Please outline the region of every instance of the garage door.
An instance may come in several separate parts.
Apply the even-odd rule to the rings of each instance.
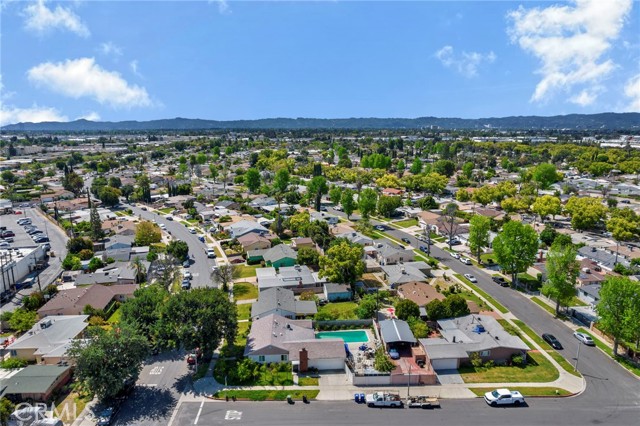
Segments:
[[[344,363],[345,363],[343,358],[335,358],[333,359],[324,359],[310,360],[309,365],[310,367],[314,367],[320,370],[344,370]]]
[[[458,367],[458,360],[457,358],[454,358],[450,359],[441,359],[431,360],[431,364],[434,370],[444,370],[457,369]]]

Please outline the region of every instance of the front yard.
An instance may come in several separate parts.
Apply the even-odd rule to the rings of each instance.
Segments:
[[[551,382],[555,380],[559,377],[559,372],[544,356],[536,351],[531,351],[528,355],[528,361],[526,366],[496,366],[487,368],[483,367],[478,368],[471,366],[467,366],[459,368],[459,372],[465,383],[480,383],[523,382],[538,383]]]
[[[246,278],[255,277],[256,275],[256,269],[260,267],[259,263],[258,265],[238,265],[236,266],[237,270],[238,278]]]
[[[235,300],[250,300],[258,298],[258,290],[257,286],[247,282],[242,282],[238,283],[233,283],[233,295]]]
[[[214,397],[222,399],[235,397],[240,400],[261,401],[284,401],[289,396],[296,400],[301,400],[303,395],[310,399],[316,398],[320,390],[302,390],[298,391],[288,390],[229,390],[227,391],[220,391],[215,393]]]
[[[410,218],[412,219],[407,219],[395,222],[392,222],[392,224],[402,228],[407,228],[418,225],[418,219],[416,218]]]
[[[251,303],[247,303],[245,304],[239,304],[235,306],[237,306],[238,320],[247,320],[250,318],[251,312]]]

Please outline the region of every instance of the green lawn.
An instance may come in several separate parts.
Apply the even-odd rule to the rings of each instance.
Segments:
[[[249,300],[258,298],[258,290],[257,286],[247,282],[242,282],[238,283],[233,283],[233,295],[235,300]]]
[[[249,303],[245,303],[247,304],[239,304],[235,306],[237,306],[238,320],[246,320],[250,318],[251,314],[251,306],[253,306]]]
[[[268,400],[273,401],[284,401],[289,394],[294,399],[300,401],[303,395],[306,395],[308,399],[315,399],[320,391],[318,390],[303,390],[299,391],[287,390],[282,390],[278,391],[274,390],[230,390],[226,391],[219,391],[213,396],[220,399],[225,399],[226,395],[230,398],[234,396],[239,399],[243,400],[260,401],[264,401]]]
[[[594,334],[583,328],[579,328],[578,331],[587,334],[591,336],[595,343],[597,347],[603,351],[608,355],[613,358],[613,352],[612,348],[607,345],[597,338]],[[616,355],[615,359],[618,363],[631,372],[637,376],[640,376],[640,367],[636,366],[626,359]]]
[[[217,258],[222,258],[222,255],[223,257],[221,250],[217,247],[219,246],[214,246],[214,251],[216,255]]]
[[[529,290],[533,291],[538,290],[541,286],[540,280],[539,282],[537,278],[536,278],[526,273],[522,273],[518,274],[518,281],[520,285],[522,285],[526,286]]]
[[[475,294],[470,291],[464,291],[457,293],[461,296],[466,300],[471,301],[475,303],[479,306],[481,310],[486,311],[490,311],[494,310],[490,307],[481,299]]]
[[[122,312],[120,307],[118,307],[118,309],[114,311],[114,312],[109,318],[107,322],[111,324],[116,324],[120,322]]]
[[[556,312],[554,308],[550,306],[545,302],[543,300],[536,296],[535,296],[531,298],[531,300],[543,309],[553,316],[556,317],[556,316]],[[565,317],[562,313],[557,316],[559,318],[563,318]]]
[[[499,303],[492,297],[475,285],[468,280],[461,274],[454,274],[454,276],[461,280],[465,284],[472,289],[490,303],[497,309],[502,313],[506,313],[510,311]]]
[[[318,386],[319,384],[319,379],[315,377],[299,377],[298,381],[298,385],[301,386]]]
[[[257,276],[255,270],[260,267],[259,263],[258,265],[238,265],[236,266],[237,270],[238,278],[245,278],[253,277]]]
[[[355,302],[337,302],[335,303],[329,303],[319,308],[318,312],[326,312],[332,319],[337,320],[358,319],[358,318],[355,312],[358,306]]]
[[[406,228],[419,225],[418,224],[418,219],[416,218],[410,218],[412,219],[407,219],[395,222],[392,223],[392,224],[402,228]]]
[[[522,395],[526,397],[545,396],[566,396],[570,395],[570,392],[564,389],[551,387],[510,387],[509,390],[514,391],[519,391]],[[485,393],[495,390],[495,388],[490,388],[480,387],[478,388],[469,388],[473,393],[480,397],[484,396]]]
[[[88,394],[80,393],[71,390],[71,386],[68,385],[63,388],[63,391],[59,397],[55,401],[56,407],[56,412],[61,413],[60,419],[66,424],[71,424],[75,421],[74,414],[79,415],[84,409],[87,403],[92,400],[92,396]],[[74,412],[75,407],[75,413]]]
[[[492,253],[485,253],[480,256],[482,262],[487,265],[496,264],[497,262],[494,254]]]
[[[559,376],[558,370],[540,353],[528,353],[528,362],[526,366],[495,366],[487,369],[481,368],[477,369],[472,366],[466,366],[459,368],[459,372],[465,383],[483,383],[534,382],[539,383],[555,381]]]
[[[557,352],[546,342],[524,323],[520,320],[514,320],[513,322],[532,340],[534,341],[543,349],[566,371],[573,375],[579,377],[583,377],[580,373],[574,370],[574,368],[562,355]]]
[[[175,209],[171,207],[165,207],[167,208],[158,209],[158,211],[166,215],[167,214],[169,214]]]

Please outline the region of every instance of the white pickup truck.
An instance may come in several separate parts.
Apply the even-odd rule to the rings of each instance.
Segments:
[[[518,391],[511,391],[507,389],[497,389],[490,392],[485,393],[484,398],[487,403],[492,406],[505,405],[519,405],[525,403],[524,398],[522,394]]]
[[[371,394],[367,394],[365,401],[369,407],[399,407],[399,408],[403,406],[403,402],[398,394],[384,393],[386,392],[378,391]]]

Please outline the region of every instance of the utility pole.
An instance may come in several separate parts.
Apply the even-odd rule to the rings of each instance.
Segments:
[[[574,371],[577,371],[578,364],[579,362],[580,350],[582,345],[582,341],[579,341],[578,349],[576,358],[576,362],[574,367]]]
[[[409,373],[407,389],[407,399],[408,401],[410,397],[410,393],[411,375],[411,364],[409,364]]]

